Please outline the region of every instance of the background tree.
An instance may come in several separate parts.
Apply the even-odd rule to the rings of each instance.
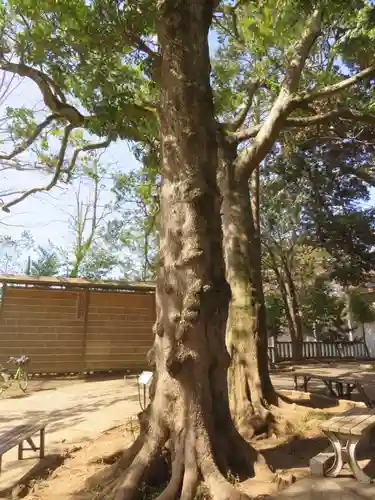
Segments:
[[[61,267],[61,261],[59,260],[59,256],[56,250],[50,241],[48,247],[44,247],[39,245],[36,249],[36,258],[30,259],[27,268],[26,274],[34,276],[54,276],[59,274]]]
[[[75,201],[76,205],[74,214],[69,219],[69,223],[73,240],[72,248],[70,253],[71,257],[69,262],[69,254],[67,257],[67,274],[71,277],[76,277],[80,276],[85,277],[99,278],[109,272],[117,263],[115,257],[108,252],[107,255],[104,242],[105,230],[105,221],[113,210],[111,204],[103,201],[103,193],[105,186],[103,182],[103,172],[98,163],[98,158],[91,163],[83,166],[85,178],[80,180],[75,193]],[[81,193],[85,186],[89,191],[86,197]]]
[[[23,254],[28,251],[33,247],[34,243],[31,233],[25,230],[21,234],[20,238],[16,239],[11,237],[7,234],[0,234],[0,274],[14,274],[21,271],[24,261]]]
[[[108,241],[118,250],[120,264],[124,274],[138,280],[154,280],[157,270],[158,227],[159,201],[159,169],[146,164],[138,171],[133,170],[128,174],[118,174],[115,178],[115,182],[113,190],[116,196],[116,201],[114,206],[117,216],[108,222]]]

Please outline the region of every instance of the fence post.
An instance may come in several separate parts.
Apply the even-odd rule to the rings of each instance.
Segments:
[[[322,347],[320,342],[318,342],[316,343],[317,349],[317,358],[322,358],[322,351],[321,347]]]
[[[365,338],[364,337],[363,343],[365,350],[365,354],[367,357],[367,359],[371,359],[371,357],[368,347],[367,343]]]
[[[90,296],[90,292],[87,288],[84,292],[84,304],[83,308],[84,310],[83,315],[84,313],[83,321],[82,352],[82,372],[85,372],[87,363],[86,364],[87,352],[87,337],[88,323],[88,319]]]
[[[273,340],[274,356],[275,363],[276,365],[279,361],[279,360],[278,341],[274,338]]]
[[[342,344],[338,343],[336,344],[338,355],[339,353],[339,358],[342,358],[341,345]]]

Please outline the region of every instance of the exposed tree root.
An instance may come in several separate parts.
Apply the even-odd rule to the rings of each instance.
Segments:
[[[149,425],[120,459],[112,473],[113,482],[102,490],[100,498],[111,500],[131,500],[137,497],[137,492],[143,482],[147,482],[149,473],[166,442],[171,456],[171,473],[169,483],[156,500],[194,500],[199,484],[203,483],[211,498],[217,500],[244,500],[250,498],[228,481],[226,477],[229,471],[237,475],[237,470],[231,468],[235,462],[233,455],[246,463],[247,478],[259,473],[268,481],[279,481],[279,477],[270,470],[263,457],[242,440],[230,427],[223,433],[231,444],[231,448],[216,436],[213,415],[205,414],[204,405],[199,405],[193,390],[195,384],[184,381],[185,390],[174,380],[164,373],[151,406]],[[160,389],[161,383],[167,384],[168,390],[164,391]]]
[[[217,463],[227,464],[231,462],[231,457],[226,457],[222,460],[216,458],[222,453],[222,442],[213,449],[216,439],[214,434],[215,426],[211,416],[202,411],[202,407],[189,391],[180,391],[180,398],[170,398],[169,394],[176,395],[177,383],[172,379],[168,379],[168,391],[157,390],[155,396],[150,414],[150,424],[147,432],[139,437],[127,452],[121,457],[112,473],[114,480],[111,485],[104,488],[99,497],[103,499],[128,500],[135,498],[138,490],[143,481],[147,480],[147,474],[159,454],[167,439],[171,454],[172,467],[170,480],[164,491],[159,495],[158,500],[173,500],[179,498],[183,500],[194,500],[199,483],[203,482],[207,488],[212,498],[219,500],[244,500],[248,497],[232,485],[224,476],[229,470],[220,470]],[[166,382],[165,375],[162,382]],[[193,386],[188,383],[189,389]],[[253,453],[252,459],[257,454]]]

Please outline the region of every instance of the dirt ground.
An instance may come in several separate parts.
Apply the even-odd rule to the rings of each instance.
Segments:
[[[105,432],[97,439],[91,443],[87,443],[73,449],[58,460],[53,457],[48,464],[49,472],[41,472],[32,474],[40,477],[29,482],[26,480],[20,485],[14,488],[11,496],[13,500],[21,498],[28,500],[51,500],[57,498],[61,500],[93,500],[99,491],[103,475],[111,465],[116,461],[124,447],[131,444],[137,432],[137,425],[135,420],[134,425],[130,423]],[[309,459],[327,447],[327,441],[320,433],[317,425],[329,415],[347,408],[348,404],[344,402],[340,405],[320,410],[291,405],[288,411],[288,419],[294,426],[287,435],[279,438],[275,436],[264,439],[259,439],[252,442],[253,447],[261,451],[271,469],[280,474],[281,480],[287,483],[293,482],[309,475]],[[258,472],[255,477],[237,485],[254,498],[258,497],[265,498],[269,495],[274,495],[284,486],[278,482],[272,481],[271,477]],[[146,500],[156,497],[158,492],[145,486],[140,498]],[[313,402],[324,407],[325,399]]]
[[[272,378],[277,389],[295,401],[282,410],[282,414],[291,424],[286,433],[281,437],[272,436],[254,440],[251,444],[262,453],[271,470],[278,473],[279,480],[275,481],[268,475],[257,472],[255,476],[242,483],[238,483],[238,487],[249,493],[252,498],[273,498],[284,485],[301,479],[309,475],[309,460],[327,447],[328,441],[319,431],[319,424],[333,414],[341,412],[356,404],[348,401],[340,401],[324,396],[324,386],[314,386],[314,395],[293,391],[293,379],[287,371],[274,372]],[[76,436],[68,446],[58,453],[51,453],[42,461],[37,463],[19,483],[16,487],[0,492],[0,496],[14,500],[22,498],[28,500],[94,500],[103,482],[103,476],[118,458],[122,450],[132,443],[137,433],[136,419],[124,416],[123,420],[124,424],[91,436],[91,441]],[[34,394],[25,400],[34,400],[46,391],[56,391],[56,396],[61,402],[61,393],[75,393],[84,408],[83,397],[89,399],[93,394],[97,395],[104,391],[104,386],[114,384],[108,401],[117,400],[116,392],[125,381],[115,380],[109,383],[95,382],[86,384],[86,390],[82,381],[65,381],[61,384],[55,381],[45,381],[33,387]],[[133,417],[139,409],[136,392],[136,385],[134,379],[125,382],[127,388],[124,394],[130,397],[128,408],[132,410]],[[363,370],[370,374],[373,367],[345,366],[321,365],[320,370],[355,372]],[[141,493],[140,499],[147,500],[157,497],[157,492],[145,486]],[[112,411],[104,399],[99,400],[97,412],[106,411],[109,416]],[[365,450],[362,458],[367,462],[370,454]],[[69,404],[65,403],[66,414],[70,413]],[[21,400],[10,398],[7,404]]]
[[[0,398],[0,434],[11,430],[14,426],[36,420],[46,424],[46,455],[54,457],[60,457],[73,447],[80,446],[97,438],[106,429],[115,427],[124,423],[140,411],[137,386],[134,378],[125,380],[121,377],[114,378],[79,380],[42,380],[31,382],[28,394],[23,394],[20,390],[12,389],[12,393],[7,392]],[[17,447],[4,454],[0,479],[0,496],[6,496],[6,492],[34,467],[40,463],[36,453],[27,452],[23,461],[17,461]],[[34,441],[38,446],[38,436],[34,436]]]

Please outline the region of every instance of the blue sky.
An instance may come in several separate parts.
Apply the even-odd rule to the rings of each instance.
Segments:
[[[29,197],[19,204],[11,208],[11,214],[0,213],[0,233],[10,235],[17,239],[24,229],[29,229],[38,243],[44,245],[50,240],[59,245],[66,244],[72,240],[72,236],[67,225],[70,215],[74,214],[76,202],[74,193],[78,186],[76,181],[73,187],[61,185],[52,189],[49,193],[39,193]],[[45,184],[50,179],[50,174],[42,174],[37,172],[9,170],[5,172],[0,170],[0,193],[15,189],[26,189]],[[37,86],[28,79],[24,79],[20,85],[10,95],[0,110],[0,118],[4,116],[6,106],[15,107],[26,106],[32,108],[41,109],[43,105],[40,92]],[[137,163],[125,142],[120,141],[108,147],[101,157],[102,166],[110,165],[112,169],[117,169],[126,172],[136,167]],[[81,186],[81,195],[83,202],[89,196],[90,184]],[[104,194],[100,203],[105,204],[111,197],[110,193]],[[113,184],[108,180],[107,185]],[[5,152],[10,148],[5,147]]]

